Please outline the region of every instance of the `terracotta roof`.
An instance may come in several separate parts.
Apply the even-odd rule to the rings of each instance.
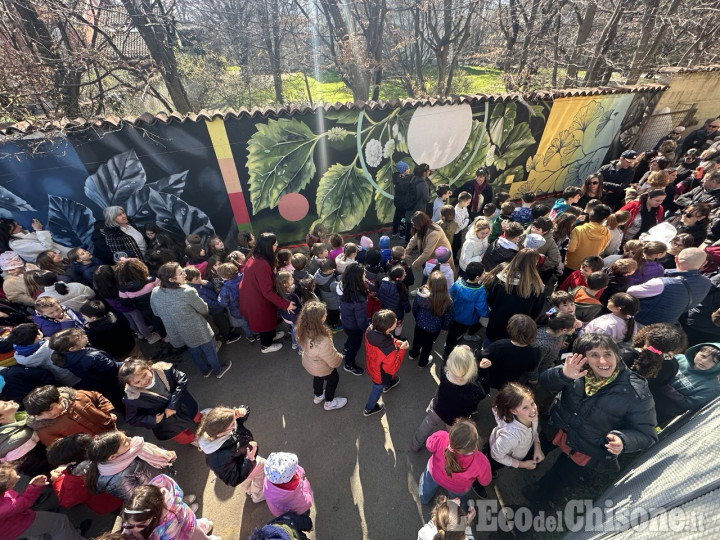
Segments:
[[[75,132],[93,128],[110,131],[118,129],[127,124],[139,126],[160,123],[166,124],[174,122],[196,122],[221,118],[264,117],[289,116],[311,112],[321,108],[327,111],[337,111],[347,109],[366,110],[380,110],[400,108],[412,108],[421,106],[444,105],[469,103],[525,101],[531,102],[544,101],[551,101],[557,98],[578,96],[622,94],[664,90],[666,85],[646,85],[568,89],[506,94],[482,94],[416,99],[408,99],[381,101],[359,101],[342,103],[307,105],[289,105],[284,107],[244,108],[237,110],[230,108],[222,110],[203,110],[185,115],[174,112],[144,113],[139,116],[131,116],[122,118],[115,116],[50,120],[39,118],[34,121],[26,121],[14,124],[0,124],[0,136],[5,139],[22,138],[34,133],[38,135],[60,132]]]

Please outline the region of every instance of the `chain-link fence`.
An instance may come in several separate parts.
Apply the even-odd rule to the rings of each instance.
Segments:
[[[652,149],[660,139],[670,133],[676,126],[683,126],[692,125],[692,120],[697,110],[696,104],[694,104],[688,109],[650,115],[644,122],[630,147],[640,152]]]

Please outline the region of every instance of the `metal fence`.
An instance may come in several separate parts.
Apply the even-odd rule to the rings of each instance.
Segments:
[[[690,108],[684,110],[680,110],[664,113],[653,114],[647,117],[629,147],[640,151],[644,151],[652,149],[660,139],[669,133],[673,129],[678,126],[690,126],[694,124],[693,120],[697,109],[696,104],[692,104]]]

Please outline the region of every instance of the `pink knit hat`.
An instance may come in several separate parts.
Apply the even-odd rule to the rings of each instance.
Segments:
[[[374,246],[373,242],[370,238],[366,236],[362,236],[360,240],[360,245],[365,249],[369,249],[373,247]]]
[[[7,251],[0,254],[0,268],[4,271],[10,270],[22,267],[24,266],[24,263],[17,253],[13,251]]]

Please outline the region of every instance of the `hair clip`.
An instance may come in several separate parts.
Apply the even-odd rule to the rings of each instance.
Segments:
[[[146,513],[151,511],[150,509],[134,510],[125,509],[124,512],[124,513],[129,514],[141,514]]]
[[[652,346],[647,346],[646,349],[655,354],[661,355],[665,354],[663,352],[656,348]]]
[[[558,311],[556,307],[552,307],[549,311],[546,312],[546,316],[551,317],[557,313]]]

